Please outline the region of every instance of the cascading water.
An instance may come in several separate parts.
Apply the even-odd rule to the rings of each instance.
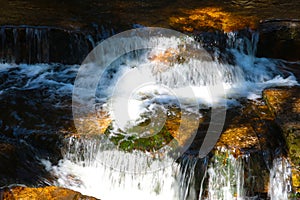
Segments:
[[[289,195],[290,194],[292,190],[291,183],[291,167],[287,159],[285,158],[278,158],[273,161],[273,166],[270,172],[269,195],[272,200],[275,200],[288,199]]]
[[[242,158],[235,159],[231,154],[225,161],[225,163],[219,163],[224,162],[223,160],[219,160],[215,157],[213,161],[208,169],[209,182],[208,183],[208,198],[206,198],[210,200],[217,199],[243,199],[245,196],[243,192],[244,182],[244,174]],[[198,198],[201,199],[201,197]]]
[[[76,135],[67,139],[63,157],[56,166],[46,159],[41,161],[56,179],[53,184],[72,189],[103,199],[170,199],[174,200],[217,199],[239,199],[256,198],[248,195],[245,189],[244,171],[246,157],[240,158],[235,158],[231,155],[221,159],[216,156],[212,158],[208,156],[201,159],[192,155],[185,154],[176,161],[167,155],[161,159],[157,150],[155,155],[151,150],[145,151],[136,150],[134,145],[130,151],[115,148],[116,144],[122,147],[122,142],[130,146],[125,137],[114,143],[112,138],[118,136],[119,130],[114,127],[115,122],[112,118],[110,136],[98,134],[90,135]],[[127,55],[113,62],[100,83],[97,91],[99,104],[110,112],[108,101],[112,96],[108,95],[120,78],[125,74],[135,69],[137,78],[147,78],[156,83],[162,83],[171,88],[173,93],[158,84],[142,88],[131,98],[132,113],[129,129],[140,123],[147,121],[147,115],[155,115],[158,107],[165,112],[172,115],[173,111],[167,110],[171,107],[182,106],[184,111],[191,113],[194,118],[202,119],[202,114],[189,109],[189,97],[184,92],[186,85],[191,85],[201,109],[207,109],[211,107],[238,105],[240,98],[256,99],[261,96],[261,92],[265,87],[284,85],[294,85],[298,84],[293,75],[284,77],[277,67],[278,61],[254,56],[256,43],[258,38],[256,34],[247,42],[238,38],[233,34],[231,38],[233,46],[229,45],[228,50],[233,56],[235,65],[226,64],[210,59],[206,59],[196,53],[181,52],[180,41],[173,38],[151,38],[158,47],[145,52],[137,53],[142,58],[136,58],[132,55]],[[72,83],[79,66],[59,66],[54,68],[50,65],[19,65],[1,64],[0,69],[1,76],[10,73],[13,80],[7,80],[1,89],[2,95],[14,90],[28,90],[46,86],[54,95],[50,96],[58,107],[62,105],[57,100],[57,95],[70,95],[73,86]],[[278,157],[274,162],[270,174],[269,195],[271,199],[286,199],[289,192],[289,179],[290,173],[287,161]],[[222,83],[226,96],[222,93],[212,93],[208,87],[217,83]],[[166,65],[164,56],[167,52],[163,45],[171,46],[175,53],[175,57],[167,58]],[[42,39],[43,34],[27,31],[27,35],[34,34],[37,40]],[[11,82],[15,82],[20,79],[17,86],[11,86]],[[171,67],[174,71],[168,71],[168,66],[171,62]],[[125,94],[127,90],[119,90],[120,94]],[[182,100],[183,104],[179,105],[178,99]],[[14,37],[19,38],[16,32]],[[197,44],[193,48],[197,48]]]
[[[151,153],[136,150],[125,152],[121,149],[116,150],[106,149],[107,145],[112,144],[109,138],[100,136],[95,140],[87,136],[80,139],[70,138],[70,144],[66,149],[66,155],[57,166],[52,166],[47,161],[43,161],[50,171],[58,178],[57,185],[74,189],[86,194],[95,196],[104,199],[117,199],[122,198],[133,199],[245,199],[257,197],[248,197],[244,188],[244,158],[235,158],[230,154],[224,159],[218,159],[217,155],[211,160],[207,157],[203,158],[206,162],[206,166],[202,179],[197,183],[195,175],[197,168],[198,158],[183,157],[180,162],[173,162],[168,156],[163,159],[170,159],[170,162],[151,155]],[[151,54],[157,55],[161,54],[159,45],[173,44],[172,48],[179,52],[178,41],[171,38],[153,39],[159,48],[153,50],[141,59],[135,60],[128,56],[117,61],[112,64],[116,70],[109,70],[104,76],[109,78],[104,80],[98,92],[102,95],[101,102],[105,101],[107,90],[112,90],[111,86],[117,83],[118,78],[135,68],[137,72],[134,77],[148,78],[157,83],[162,83],[176,90],[177,98],[189,99],[181,92],[186,85],[192,85],[196,97],[202,108],[213,107],[219,107],[220,103],[230,99],[229,106],[238,104],[238,98],[245,97],[252,100],[260,97],[261,92],[265,87],[277,85],[293,85],[298,83],[293,76],[283,77],[276,67],[276,61],[264,58],[258,58],[254,57],[256,43],[258,38],[255,33],[252,40],[244,43],[246,50],[240,46],[229,51],[234,55],[236,65],[222,64],[212,60],[202,61],[203,57],[198,58],[194,55],[183,61],[171,60],[174,71],[170,72],[164,65],[158,66],[151,58]],[[149,112],[154,115],[153,107],[158,106],[172,105],[176,104],[173,94],[167,92],[158,86],[138,91],[132,108],[135,112],[133,119],[139,121],[141,115]],[[275,184],[274,180],[282,171],[275,160],[271,173],[269,195],[272,199],[285,199],[287,190],[282,188],[283,194],[274,194],[274,188],[284,186]],[[226,96],[217,93],[210,97],[207,87],[215,84],[221,80]],[[123,86],[121,92],[126,93],[126,86]],[[118,129],[113,129],[113,135],[118,133]],[[281,184],[286,185],[286,179],[282,179]],[[182,105],[188,110],[188,102]],[[116,125],[112,118],[112,126]],[[137,123],[129,125],[133,128]],[[108,112],[111,107],[107,106]],[[240,38],[239,42],[243,42]],[[251,53],[250,55],[244,53]]]
[[[96,29],[90,32],[85,33],[74,30],[70,30],[53,27],[38,26],[16,26],[9,25],[0,27],[0,61],[3,63],[7,62],[18,63],[54,63],[74,64],[81,63],[84,58],[95,45],[98,42],[114,34],[114,30],[108,31],[103,27],[93,27]]]

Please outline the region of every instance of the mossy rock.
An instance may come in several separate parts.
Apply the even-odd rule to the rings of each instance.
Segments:
[[[285,140],[287,146],[289,158],[291,162],[293,177],[292,175],[293,188],[296,192],[300,192],[300,139],[300,86],[295,86],[293,87],[284,87],[270,88],[263,91],[263,96],[267,103],[270,109],[276,117],[276,121],[278,125],[279,125]]]
[[[112,125],[110,125],[106,130],[104,134],[108,136],[113,143],[118,147],[118,149],[125,151],[130,152],[134,150],[148,151],[149,152],[156,151],[158,150],[169,143],[170,141],[174,139],[170,132],[169,132],[165,126],[156,134],[149,137],[139,137],[138,135],[132,134],[128,137],[127,138],[126,133],[116,134],[112,134]]]

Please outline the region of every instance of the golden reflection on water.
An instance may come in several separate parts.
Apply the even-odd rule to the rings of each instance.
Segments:
[[[248,27],[252,29],[256,28],[257,21],[258,21],[256,17],[247,17],[227,12],[217,7],[208,7],[204,8],[200,8],[189,10],[185,10],[182,12],[186,15],[180,16],[174,16],[170,17],[170,25],[177,28],[181,28],[183,31],[192,32],[196,30],[201,30],[205,29],[212,30],[223,30],[226,32],[242,29]]]

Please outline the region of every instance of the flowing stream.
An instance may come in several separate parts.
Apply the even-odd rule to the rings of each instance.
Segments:
[[[128,130],[147,120],[148,115],[160,117],[156,110],[162,110],[164,114],[169,113],[169,108],[173,106],[195,115],[198,120],[204,116],[200,113],[190,108],[190,98],[195,98],[200,109],[239,106],[242,98],[254,100],[261,98],[261,93],[264,88],[275,86],[289,86],[299,84],[292,73],[281,72],[277,67],[284,64],[279,60],[254,57],[258,35],[254,32],[252,38],[239,38],[233,33],[229,33],[227,53],[232,55],[234,64],[222,63],[218,61],[220,52],[216,52],[213,58],[207,59],[202,47],[198,45],[192,45],[194,41],[189,41],[192,49],[200,50],[190,54],[181,53],[180,40],[172,38],[153,38],[149,41],[157,44],[157,48],[126,55],[113,62],[106,72],[98,86],[97,95],[97,103],[108,113],[114,112],[119,114],[109,103],[111,99],[115,100],[122,95],[127,95],[133,91],[127,91],[126,79],[122,80],[124,76],[130,74],[129,78],[143,79],[149,80],[153,84],[138,89],[130,98],[130,112],[128,121],[117,120],[118,116],[112,119],[112,137],[120,134],[119,129]],[[251,155],[246,155],[236,158],[225,150],[219,150],[221,155],[227,155],[225,164],[217,155],[200,158],[193,155],[183,154],[178,160],[173,158],[164,152],[156,151],[155,157],[151,152],[138,150],[124,151],[111,142],[110,138],[96,132],[92,135],[75,135],[66,139],[63,157],[56,165],[45,159],[41,160],[47,170],[57,178],[53,184],[79,191],[84,194],[94,196],[103,200],[124,199],[168,199],[172,200],[221,199],[260,199],[254,194],[249,195],[246,191],[245,186],[244,174],[247,161]],[[2,79],[0,95],[10,94],[15,91],[32,90],[44,86],[52,95],[48,97],[48,101],[55,107],[71,106],[58,99],[66,99],[70,97],[74,86],[73,82],[80,66],[76,65],[42,64],[29,65],[21,64],[0,64],[0,76],[5,77],[9,75],[10,79]],[[287,199],[291,190],[289,164],[285,158],[280,156],[273,161],[269,172],[270,176],[268,192],[268,196],[273,200]],[[166,53],[164,45],[170,47],[184,59],[167,59],[167,65],[158,57]],[[213,86],[218,83],[223,86],[223,91],[212,91]],[[18,129],[14,129],[14,135],[22,134],[22,123]],[[194,96],[184,92],[187,86],[191,87]],[[167,66],[171,63],[173,71],[170,72]],[[119,90],[113,89],[119,83]],[[156,155],[163,154],[162,158]],[[18,118],[18,113],[13,117]],[[115,95],[111,95],[113,90]]]

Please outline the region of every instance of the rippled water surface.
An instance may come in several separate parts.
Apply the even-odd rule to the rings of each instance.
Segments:
[[[18,1],[10,1],[0,0],[0,17],[0,24],[12,24],[16,25],[21,24],[57,26],[71,28],[80,28],[91,25],[93,23],[100,24],[104,24],[112,26],[125,26],[135,24],[140,24],[148,26],[157,26],[170,27],[170,17],[175,16],[180,16],[185,15],[186,11],[191,12],[195,9],[212,8],[219,8],[227,12],[244,16],[250,16],[255,17],[259,20],[268,19],[284,19],[291,18],[293,19],[300,18],[300,1],[268,0],[257,0],[253,1],[243,0],[212,1],[208,0],[199,1],[195,0],[181,1],[183,0],[171,1],[156,1],[145,0],[141,1],[137,0],[123,1],[124,0],[102,1],[97,1],[93,0],[81,1],[78,0],[74,1],[40,1],[34,0]]]

